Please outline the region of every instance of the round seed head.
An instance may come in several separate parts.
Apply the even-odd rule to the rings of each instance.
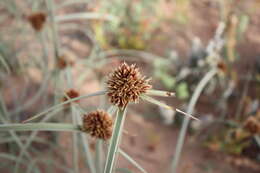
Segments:
[[[152,87],[149,83],[150,79],[146,79],[145,76],[140,75],[139,69],[135,66],[137,65],[132,65],[130,66],[124,62],[113,72],[109,75],[107,83],[107,88],[108,92],[107,95],[111,103],[121,108],[125,107],[129,102],[134,102],[134,103],[138,102],[140,94],[144,93],[149,89]]]
[[[86,132],[92,136],[92,137],[99,138],[105,140],[107,140],[111,138],[112,134],[113,121],[112,119],[107,112],[101,110],[97,110],[84,115],[83,118],[83,125],[82,130]]]
[[[73,66],[74,64],[74,62],[67,59],[68,58],[64,55],[61,55],[58,59],[57,63],[57,67],[61,70],[65,69],[67,66]]]
[[[219,70],[224,73],[228,72],[227,71],[227,66],[223,61],[219,61],[221,62],[218,62],[217,66],[218,70]]]
[[[27,17],[27,18],[31,25],[36,31],[40,31],[43,27],[43,26],[46,21],[46,14],[42,12],[36,12],[32,14]]]
[[[250,132],[252,134],[260,134],[260,121],[258,121],[258,119],[256,117],[250,116],[246,121],[244,125],[244,128]]]
[[[67,66],[68,65],[67,62],[63,56],[59,57],[59,58],[57,62],[57,67],[60,69],[65,69]]]
[[[66,91],[65,96],[64,95],[63,100],[64,102],[68,100],[68,98],[71,99],[78,97],[79,97],[80,93],[79,95],[79,92],[73,89],[68,89],[70,90]],[[75,101],[78,102],[78,101],[79,100]]]

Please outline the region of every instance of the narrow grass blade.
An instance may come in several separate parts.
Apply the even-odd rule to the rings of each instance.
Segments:
[[[94,164],[95,166],[93,159],[89,146],[89,144],[86,134],[82,133],[81,132],[81,136],[84,150],[86,154],[86,157],[89,168],[91,173],[96,173],[96,170]]]
[[[79,173],[79,158],[78,143],[78,134],[75,132],[74,131],[72,135],[73,141],[73,161],[74,169],[74,173]],[[71,108],[72,116],[72,120],[74,125],[77,126],[78,122],[77,124],[77,116],[79,116],[77,112],[75,107],[72,104]]]
[[[20,151],[21,149],[22,151],[25,146],[21,141],[19,137],[16,133],[17,132],[12,131],[14,130],[9,130],[9,132],[11,136],[15,141],[19,147]],[[8,124],[8,122],[1,116],[0,115],[0,119],[4,124]],[[31,158],[30,154],[26,151],[25,152],[26,156],[30,159]],[[1,127],[1,123],[0,125]]]
[[[199,119],[189,114],[178,109],[175,109],[176,111],[182,114],[191,118],[195,120],[200,121]]]
[[[133,173],[131,171],[126,168],[118,168],[117,167],[116,172],[127,173]]]
[[[113,105],[108,108],[107,113],[112,116],[113,116],[118,109],[118,107]]]
[[[18,160],[16,163],[14,169],[15,167],[15,171],[18,172],[19,168],[19,163],[18,161],[21,160],[23,159],[23,155],[27,152],[28,148],[30,147],[32,142],[35,141],[35,138],[38,133],[38,131],[33,131],[27,139],[24,146],[20,151],[20,153],[17,159]],[[42,119],[42,122],[46,121],[53,115],[57,112],[61,110],[59,108],[57,109],[51,113],[50,113]]]
[[[217,74],[217,70],[215,69],[213,69],[207,73],[206,74],[201,80],[197,86],[192,96],[188,106],[187,113],[188,114],[192,114],[198,99],[202,92],[205,87],[212,78]],[[183,147],[184,141],[188,127],[190,119],[190,117],[188,116],[186,116],[182,124],[181,130],[179,135],[178,138],[177,144],[174,157],[172,163],[172,172],[175,173],[177,172],[177,168],[179,161],[181,153]]]
[[[145,169],[140,166],[136,161],[129,156],[129,155],[119,148],[119,153],[126,159],[131,163],[143,173],[147,173],[147,171],[145,171]]]
[[[53,123],[30,123],[26,124],[6,124],[0,125],[0,131],[7,131],[11,130],[18,131],[32,131],[36,130],[47,131],[76,131],[80,132],[80,127],[76,125],[71,124]]]
[[[151,90],[147,90],[146,95],[156,96],[169,97],[174,97],[175,95],[175,93],[171,92],[163,91],[159,90],[155,90],[149,89]]]
[[[9,115],[8,111],[6,107],[6,105],[3,98],[2,93],[0,93],[0,106],[1,116],[2,116],[0,120],[1,121],[9,118],[9,116],[7,115]]]
[[[71,99],[61,103],[49,108],[42,112],[22,122],[25,123],[31,121],[40,117],[47,113],[56,109],[64,105],[78,100],[87,98],[95,96],[103,95],[107,92],[105,91],[98,91],[100,92],[91,93],[93,94],[84,95]]]
[[[87,135],[85,133],[81,133],[81,135],[80,133],[81,139],[83,146],[86,156],[87,167],[88,166],[90,170],[90,173],[96,173],[96,170],[94,164],[95,166],[93,159],[89,146]],[[77,116],[77,118],[76,116],[78,124],[82,123],[80,117]]]
[[[7,171],[8,168],[9,171],[7,172],[14,172],[13,169],[13,167],[9,166],[14,163],[12,162],[11,161],[16,161],[16,156],[9,154],[4,153],[0,153],[0,159],[3,160],[4,158],[4,162],[2,164],[1,162],[0,170],[4,169],[5,170]],[[10,161],[9,163],[7,160],[11,160]],[[22,164],[26,165],[26,163],[24,163]]]
[[[34,137],[33,141],[39,143],[50,146],[50,148],[54,149],[52,150],[57,149],[57,145],[56,147],[53,142],[52,144],[51,142],[44,139],[45,138],[38,137]],[[15,138],[14,140],[13,137],[4,137],[6,138],[1,138],[0,144],[8,143],[13,142],[15,142]],[[29,136],[20,136],[20,140],[22,141],[26,141],[28,137]],[[16,157],[17,159],[17,154]]]
[[[123,131],[123,127],[126,115],[126,108],[122,109],[124,110],[119,109],[117,115],[115,122],[114,129],[113,128],[113,133],[112,137],[110,141],[108,152],[105,166],[104,173],[111,173],[113,172],[113,168],[115,164],[116,157],[121,136]]]
[[[103,141],[99,139],[96,141],[96,164],[95,163],[96,167],[97,173],[102,173],[103,171],[103,163],[102,150],[103,152],[102,147]]]
[[[12,161],[16,161],[17,157],[14,155],[4,153],[0,153],[0,158],[2,158],[7,159]],[[27,164],[21,161],[21,163],[25,164],[25,165]]]
[[[260,147],[260,136],[259,135],[255,135],[254,137],[259,147]]]
[[[153,98],[146,95],[141,95],[141,98],[147,101],[157,105],[163,107],[167,109],[173,109],[173,108],[161,102],[160,102]],[[178,109],[175,109],[176,111],[182,114],[191,118],[199,121],[200,120],[190,114],[184,112]]]
[[[89,0],[68,0],[64,2],[59,5],[57,5],[56,10],[60,9],[61,8],[75,4],[84,3],[88,3],[91,1]]]
[[[11,136],[17,144],[18,145],[20,150],[24,150],[25,146],[26,147],[22,142],[20,138],[13,130],[9,130],[8,132],[9,132]],[[0,122],[1,120],[4,124],[8,124],[8,121],[3,117],[6,116],[4,117],[9,118],[5,103],[4,104],[3,100],[1,100],[1,106],[0,104],[1,108],[2,114],[3,115],[5,116],[0,116]],[[30,153],[26,150],[25,149],[24,153],[28,158],[30,161],[31,159]],[[13,171],[16,173],[15,170]],[[18,159],[17,161],[19,161]],[[37,169],[38,171],[38,168]]]
[[[49,82],[50,74],[46,74],[46,76],[37,92],[31,99],[20,106],[19,106],[13,111],[9,113],[12,114],[17,114],[22,111],[28,108],[37,102],[41,97],[44,93],[45,90],[46,92]]]
[[[34,169],[33,169],[38,162],[42,162],[46,164],[49,164],[58,168],[64,172],[71,173],[75,173],[72,170],[64,165],[61,164],[52,159],[46,158],[48,159],[44,158],[45,159],[39,158],[35,158],[33,161],[28,164],[28,167],[26,173],[30,173],[34,171]]]
[[[149,102],[157,105],[163,107],[167,109],[173,109],[173,108],[167,105],[166,104],[156,100],[156,99],[153,98],[146,95],[141,95],[140,97],[144,100],[148,101]]]
[[[54,48],[54,56],[56,61],[57,61],[60,54],[60,42],[58,32],[58,27],[55,21],[55,11],[56,3],[55,5],[54,0],[45,0],[46,2],[47,7],[50,12],[51,31]]]
[[[120,57],[124,58],[124,57],[129,56],[134,57],[128,60],[140,60],[140,58],[148,62],[151,62],[151,59],[165,60],[165,57],[161,57],[157,55],[143,51],[139,50],[122,49],[116,49],[112,50],[104,51],[100,53],[100,57],[116,57],[116,58]]]
[[[3,66],[6,70],[9,75],[11,72],[10,68],[8,64],[2,55],[0,55],[0,61]]]
[[[116,17],[108,14],[93,13],[95,12],[87,13],[88,12],[84,13],[76,13],[59,16],[56,16],[55,19],[56,22],[64,22],[74,20],[85,19],[89,20],[90,19],[98,19],[110,21],[116,21],[117,19]]]

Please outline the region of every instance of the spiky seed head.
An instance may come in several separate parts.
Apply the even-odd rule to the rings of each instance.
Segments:
[[[31,25],[35,30],[36,31],[40,31],[43,27],[43,26],[46,21],[46,14],[42,12],[36,12],[32,14],[27,17],[28,22],[29,21]]]
[[[149,89],[152,87],[149,83],[150,79],[146,79],[146,77],[141,75],[138,69],[134,63],[130,66],[126,63],[124,62],[113,72],[109,74],[108,80],[107,83],[107,91],[108,89],[107,95],[111,103],[121,108],[125,107],[129,102],[134,102],[134,103],[138,102],[140,94],[144,93]]]
[[[79,92],[74,89],[70,89],[66,91],[65,94],[65,95],[62,100],[65,102],[66,101],[69,99],[72,99],[80,96]],[[79,100],[75,101],[75,102],[79,102],[77,101]]]
[[[255,117],[251,116],[245,121],[244,128],[250,132],[252,134],[260,134],[260,121]]]
[[[62,70],[66,68],[68,66],[73,66],[74,64],[74,62],[67,59],[68,58],[64,55],[60,56],[59,57],[57,63],[57,67]]]
[[[62,70],[63,68],[64,70],[67,66],[67,63],[65,59],[62,57],[60,57],[57,62],[57,67]]]
[[[218,71],[219,69],[221,72],[226,73],[227,71],[227,66],[223,61],[219,61],[217,64]]]
[[[101,139],[106,140],[110,139],[112,135],[113,120],[112,119],[108,113],[102,110],[97,110],[84,115],[83,118],[83,122],[82,131],[83,131],[89,134],[93,137]]]

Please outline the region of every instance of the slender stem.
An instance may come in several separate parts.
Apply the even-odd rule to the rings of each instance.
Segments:
[[[2,55],[0,55],[0,61],[2,65],[3,65],[7,72],[7,74],[10,74],[11,72],[11,70],[8,64]]]
[[[35,139],[36,135],[37,137],[38,131],[34,131],[29,135],[31,136],[27,137],[23,148],[21,150],[20,148],[20,153],[17,160],[15,167],[15,171],[16,169],[18,173],[19,168],[19,164],[21,160],[22,162],[23,156],[27,151],[27,150],[31,145],[31,144]],[[47,121],[51,116],[59,111],[60,111],[60,109],[56,109],[56,110],[46,116],[42,119],[42,122]]]
[[[55,59],[57,60],[59,56],[59,46],[60,48],[59,44],[59,41],[57,25],[55,22],[55,16],[54,12],[55,8],[56,8],[54,3],[53,0],[46,0],[46,2],[47,6],[50,11],[50,17],[51,23],[52,35],[54,47]]]
[[[14,111],[10,112],[11,115],[20,113],[22,111],[28,108],[38,101],[44,93],[46,90],[48,86],[50,77],[50,74],[44,74],[47,76],[43,79],[42,84],[35,95],[29,100],[22,105],[21,106],[17,106],[17,107]]]
[[[80,131],[80,127],[76,125],[71,124],[55,123],[28,123],[26,124],[6,124],[0,125],[0,131],[8,131],[12,130],[17,131],[33,131],[37,130],[46,131]]]
[[[73,159],[74,171],[75,173],[79,173],[79,159],[78,155],[79,157],[78,146],[78,134],[75,132],[74,131],[72,135],[73,141]],[[79,116],[76,110],[76,107],[72,106],[71,107],[72,117],[72,121],[75,126],[77,126],[78,122],[77,124],[77,116]]]
[[[97,19],[109,21],[115,21],[118,19],[115,16],[107,14],[96,13],[92,12],[87,12],[83,13],[82,12],[78,13],[74,13],[65,15],[56,16],[55,18],[55,22],[61,22],[73,20],[86,19],[91,20],[89,19],[97,20]]]
[[[121,134],[122,136],[123,127],[126,115],[126,108],[122,109],[119,109],[117,115],[115,122],[115,127],[114,125],[113,134],[110,143],[108,151],[108,153],[105,166],[104,173],[112,173],[116,158],[118,149],[120,142]]]
[[[93,94],[84,95],[68,100],[59,104],[53,106],[38,114],[22,122],[24,123],[28,122],[40,117],[45,114],[58,108],[69,103],[85,98],[91,97],[94,96],[104,95],[107,92],[105,91],[98,91],[100,92],[91,93]]]
[[[96,167],[97,173],[102,173],[103,171],[102,167],[103,167],[102,151],[102,140],[98,139],[96,143]]]
[[[43,54],[43,55],[42,59],[44,63],[44,67],[43,70],[45,74],[48,68],[45,67],[48,67],[49,63],[48,58],[48,48],[45,41],[45,36],[46,38],[45,32],[41,31],[43,32],[40,32],[38,36],[39,36],[40,43],[42,48]]]
[[[260,136],[259,135],[255,135],[254,137],[259,147],[260,147]]]
[[[0,103],[1,110],[1,114],[2,114],[0,117],[0,121],[5,124],[8,124],[9,123],[7,119],[11,118],[9,116],[9,115],[8,111],[7,111],[5,103],[4,103],[2,99],[1,101],[1,105]],[[11,130],[9,132],[11,136],[17,144],[20,149],[20,150],[24,150],[25,146],[18,135],[17,135],[15,131]],[[26,156],[26,158],[27,156],[30,162],[31,160],[31,156],[29,152],[28,151],[24,151],[24,152]],[[15,166],[14,168],[14,172],[18,172],[15,170]],[[2,98],[2,97],[0,98],[1,100]],[[4,118],[5,116],[6,118],[6,119]],[[39,169],[37,168],[36,168],[37,170]],[[1,93],[0,95],[1,97]]]
[[[143,173],[147,173],[147,171],[143,168],[133,159],[126,153],[121,149],[119,147],[119,153],[127,160],[131,163]]]
[[[160,57],[160,56],[143,51],[138,50],[122,49],[117,49],[113,50],[110,50],[101,52],[100,55],[102,57],[112,57],[116,56],[118,58],[118,54],[119,55],[125,55],[123,56],[119,56],[120,57],[128,56],[132,56],[133,58],[133,59],[132,58],[130,59],[132,60],[134,60],[135,57],[136,59],[137,57],[137,59],[141,57],[142,58],[145,60],[150,62],[151,59],[157,59],[162,60],[166,59],[164,57]]]
[[[240,120],[240,116],[242,111],[243,105],[244,102],[246,97],[247,97],[248,89],[249,91],[250,82],[252,78],[252,71],[251,69],[248,73],[249,78],[245,81],[244,87],[243,89],[241,98],[239,103],[238,104],[238,108],[237,108],[235,116],[236,120]]]
[[[67,0],[62,3],[57,5],[56,10],[57,10],[64,7],[72,5],[76,3],[88,3],[91,1],[89,0],[76,0],[70,1],[72,0]]]
[[[146,95],[156,96],[169,97],[174,97],[175,95],[175,93],[171,92],[163,91],[159,90],[155,90],[152,89],[148,90],[147,89]]]
[[[192,114],[195,106],[199,97],[201,94],[201,93],[209,81],[217,74],[217,70],[215,69],[213,69],[207,73],[202,79],[197,86],[193,95],[189,103],[187,111],[188,114]],[[178,139],[174,158],[172,164],[172,172],[175,173],[176,173],[182,149],[184,142],[184,141],[188,127],[189,121],[190,121],[190,117],[189,116],[185,116],[181,129]]]
[[[89,149],[89,144],[87,136],[85,133],[81,133],[80,135],[82,142],[84,150],[86,154],[86,161],[88,168],[89,166],[90,172],[91,173],[96,173],[96,170],[94,166],[93,158],[91,154],[90,147]],[[77,123],[80,124],[81,122],[81,120],[79,116],[77,116],[76,119],[77,119]],[[76,111],[78,111],[77,109]]]

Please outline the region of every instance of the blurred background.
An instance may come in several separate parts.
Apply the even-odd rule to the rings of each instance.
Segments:
[[[104,89],[107,74],[124,61],[137,64],[141,72],[152,79],[153,88],[177,93],[175,98],[158,98],[172,107],[187,111],[202,121],[189,121],[189,123],[184,145],[178,164],[178,173],[222,173],[233,172],[249,173],[260,172],[260,33],[260,0],[228,0],[102,0],[0,0],[0,120],[1,124],[10,123],[18,123],[62,101],[65,92],[72,88],[81,95],[92,93]],[[172,110],[168,110],[140,101],[139,105],[131,105],[128,112],[124,135],[121,147],[148,172],[153,173],[170,170],[176,152],[175,148],[179,140],[180,129],[184,128],[184,116]],[[73,165],[71,158],[73,151],[71,134],[63,132],[38,132],[31,140],[25,151],[29,153],[31,157],[23,156],[19,172],[65,172],[72,169]],[[0,132],[0,172],[15,172],[12,165],[16,163],[21,150],[32,132],[6,133]],[[106,109],[110,106],[105,97],[95,97],[87,100],[82,100],[78,103],[84,112],[98,109]],[[71,122],[71,112],[65,107],[48,121],[55,122]],[[120,156],[117,167],[122,168],[117,172],[139,172],[134,166]],[[84,154],[79,155],[79,172],[89,172]],[[96,155],[97,141],[89,137],[89,150],[92,155]]]

